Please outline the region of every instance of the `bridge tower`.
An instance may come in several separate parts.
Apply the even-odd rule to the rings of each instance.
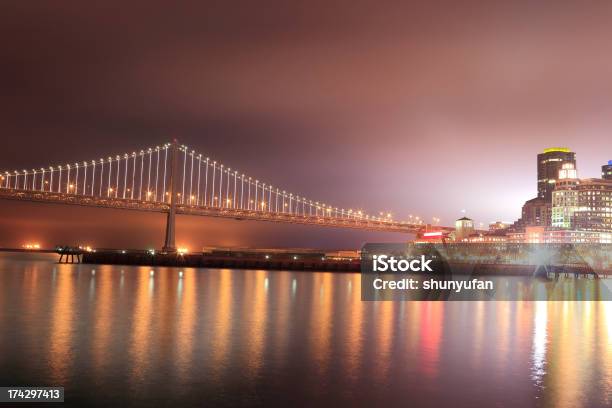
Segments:
[[[177,173],[177,156],[178,142],[175,138],[169,148],[170,152],[170,162],[169,183],[170,201],[169,210],[167,214],[165,241],[162,251],[168,253],[176,253],[175,234],[176,202],[175,181],[175,177]]]

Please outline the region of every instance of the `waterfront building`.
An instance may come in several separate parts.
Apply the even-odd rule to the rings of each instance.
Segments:
[[[512,225],[511,224],[499,221],[495,221],[497,222],[490,223],[489,226],[489,231],[492,232],[509,229],[508,228]]]
[[[439,230],[440,231],[428,231],[418,234],[414,241],[414,242],[419,243],[441,243],[445,242],[449,240],[452,241],[455,239],[455,231],[451,232]]]
[[[474,233],[474,224],[472,219],[465,217],[463,217],[455,221],[455,237],[454,237],[456,241],[461,241],[469,236]]]
[[[551,226],[555,229],[561,229],[583,231],[589,231],[612,232],[612,179],[578,179],[577,172],[574,164],[567,163],[562,166],[552,196],[552,203]]]
[[[525,202],[522,208],[521,218],[505,230],[508,243],[612,243],[612,160],[602,167],[602,179],[579,179],[576,167],[575,154],[566,148],[551,148],[538,155],[538,197]],[[490,231],[494,230],[497,225],[491,224]],[[557,175],[552,174],[556,169]],[[550,199],[546,198],[550,192]]]
[[[612,180],[612,160],[609,160],[607,164],[602,166],[602,179],[608,180]]]
[[[552,212],[552,194],[556,186],[559,174],[562,169],[564,164],[572,164],[575,170],[576,161],[575,158],[575,153],[564,147],[554,147],[546,149],[541,153],[537,155],[537,185],[538,193],[537,197],[526,201],[522,207],[521,218],[514,223],[510,229],[518,232],[523,231],[527,227],[551,226]]]
[[[552,199],[552,192],[555,187],[556,181],[563,164],[568,163],[576,164],[575,153],[564,147],[554,147],[546,149],[541,153],[537,155],[537,178],[538,198],[544,199],[547,203],[551,203]]]
[[[547,202],[544,198],[538,197],[526,201],[522,208],[522,214],[521,219],[514,225],[522,229],[528,226],[550,226],[551,220],[551,203]]]
[[[468,238],[463,239],[463,242],[476,243],[489,243],[487,244],[496,243],[503,243],[508,242],[508,237],[506,234],[505,230],[499,230],[497,231],[481,233],[475,233],[471,234]]]
[[[577,186],[577,209],[574,214],[574,222],[573,226],[576,230],[612,232],[612,180],[596,179],[582,179]]]
[[[533,243],[552,244],[567,243],[610,244],[612,243],[612,232],[587,231],[577,230],[555,229],[548,229],[544,227],[527,227],[525,231],[508,233],[507,242],[512,243]]]
[[[608,244],[612,243],[612,232],[582,231],[584,230],[548,230],[545,235],[545,243],[575,243]]]
[[[545,242],[546,228],[542,226],[532,227],[526,227],[525,232],[524,243],[541,243]]]
[[[554,228],[571,229],[573,226],[574,213],[578,210],[578,193],[577,186],[580,184],[577,176],[577,171],[574,164],[570,163],[564,163],[560,171],[552,196],[551,226]]]

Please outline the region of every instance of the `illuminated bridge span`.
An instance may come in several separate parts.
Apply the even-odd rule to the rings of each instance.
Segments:
[[[417,233],[426,227],[418,217],[407,221],[395,221],[389,216],[372,216],[362,211],[335,207],[291,193],[225,166],[174,141],[157,147],[96,160],[79,162],[62,166],[42,167],[38,169],[5,172],[0,175],[0,198],[18,200],[146,211],[163,212],[168,214],[164,251],[175,252],[175,214],[181,214],[221,217],[243,220],[256,220],[391,232]]]

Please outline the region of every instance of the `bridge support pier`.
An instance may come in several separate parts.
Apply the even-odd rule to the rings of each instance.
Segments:
[[[162,251],[168,253],[172,253],[176,252],[175,237],[175,211],[172,209],[167,213],[165,242]]]
[[[174,177],[176,173],[177,159],[177,153],[178,141],[174,139],[170,147],[170,169],[169,180],[170,202],[166,223],[166,227],[165,242],[162,251],[166,253],[174,253],[177,251],[175,241],[175,226],[176,204],[175,182]]]

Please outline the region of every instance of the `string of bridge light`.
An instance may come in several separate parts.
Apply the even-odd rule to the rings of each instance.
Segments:
[[[105,198],[128,199],[149,202],[170,202],[170,191],[167,191],[170,173],[169,150],[172,145],[168,143],[161,146],[115,156],[61,166],[10,172],[0,175],[0,185],[7,188],[80,195]],[[183,163],[177,163],[178,174],[174,177],[174,190],[178,204],[190,206],[287,214],[292,216],[349,218],[387,222],[393,221],[390,213],[382,213],[378,216],[369,215],[360,210],[338,208],[291,193],[235,170],[192,150],[180,144],[176,157]],[[422,219],[411,215],[408,224],[423,224]]]
[[[79,195],[97,197],[132,199],[144,201],[162,201],[159,197],[163,197],[166,191],[166,175],[160,177],[160,169],[163,161],[165,170],[167,166],[169,144],[157,147],[107,158],[45,168],[19,171],[7,172],[0,176],[0,184],[6,188]],[[153,163],[155,163],[155,170],[153,174]],[[145,166],[147,170],[145,179]]]
[[[366,214],[360,210],[338,208],[291,193],[249,176],[209,158],[197,153],[186,146],[180,146],[179,150],[182,155],[182,177],[181,192],[177,194],[181,204],[252,211],[258,211],[264,213],[284,213],[297,216],[333,217],[338,218],[351,218],[392,222],[391,213],[386,217],[376,217]]]

